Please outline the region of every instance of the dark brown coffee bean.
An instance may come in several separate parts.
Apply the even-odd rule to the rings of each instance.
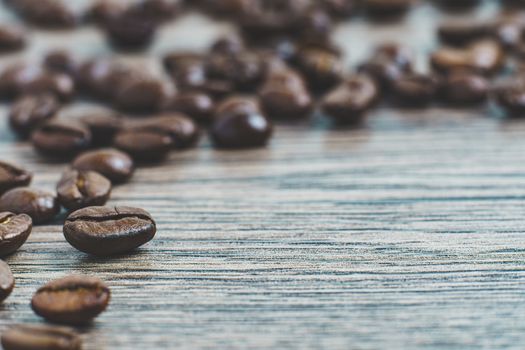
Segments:
[[[393,82],[392,90],[398,102],[402,105],[408,107],[422,107],[428,105],[436,96],[439,89],[439,84],[438,79],[433,76],[428,75],[416,74],[415,73],[406,75]]]
[[[107,146],[112,144],[115,134],[122,128],[123,118],[118,114],[108,111],[100,111],[96,112],[91,112],[80,117],[80,121],[86,125],[90,129],[92,136],[92,145],[97,146]]]
[[[367,13],[373,16],[380,17],[389,17],[398,16],[404,14],[411,7],[414,2],[413,0],[364,0],[364,5]]]
[[[157,26],[156,20],[146,16],[140,11],[131,8],[121,13],[115,14],[104,21],[104,28],[112,45],[118,48],[127,49],[142,49],[151,43],[155,37]]]
[[[32,141],[33,145],[37,151],[44,155],[55,158],[69,158],[77,154],[90,147],[91,143],[91,134],[88,128],[82,123],[72,120],[65,120],[55,119],[47,122],[37,129],[32,135]]]
[[[315,91],[325,91],[337,85],[342,79],[344,75],[344,71],[342,63],[338,55],[326,50],[318,49],[303,49],[298,53],[297,60],[297,66],[306,79],[309,87]]]
[[[235,92],[236,89],[233,83],[227,80],[215,79],[208,79],[200,89],[211,96],[216,100],[221,100],[231,94]]]
[[[21,17],[25,20],[37,25],[48,27],[73,27],[78,21],[76,14],[73,11],[67,4],[59,0],[40,0],[36,2],[32,0],[15,0],[11,2]]]
[[[134,173],[134,162],[128,154],[114,149],[110,148],[86,152],[78,156],[72,163],[72,168],[83,171],[94,171],[103,175],[114,183],[122,183],[128,181]]]
[[[299,16],[294,25],[294,29],[299,33],[302,40],[306,40],[310,42],[318,42],[322,43],[328,41],[333,28],[333,23],[332,19],[325,10],[320,7],[313,7]]]
[[[337,88],[324,97],[322,104],[322,108],[324,112],[338,123],[347,124],[358,124],[363,120],[365,113],[369,110],[376,100],[378,96],[378,90],[376,85],[373,80],[365,76],[358,75],[349,79]]]
[[[54,95],[62,101],[70,101],[74,96],[76,92],[74,82],[70,75],[59,73],[44,72],[34,79],[23,84],[18,87],[18,94],[21,95],[34,94],[32,95],[49,93]]]
[[[129,2],[117,0],[98,0],[93,3],[88,12],[88,18],[100,24],[104,24],[111,19],[121,15],[125,12],[129,10],[133,4]]]
[[[357,6],[357,1],[353,0],[322,0],[323,7],[328,10],[331,15],[337,17],[345,17],[351,15],[356,10]]]
[[[120,131],[115,137],[114,142],[115,147],[131,155],[135,159],[139,161],[152,162],[156,162],[164,159],[174,148],[174,142],[171,136],[167,133],[163,131],[153,130],[142,130],[139,128],[134,129],[128,129]]]
[[[300,119],[308,116],[313,107],[313,100],[303,83],[299,75],[292,71],[285,71],[280,73],[276,73],[271,76],[261,90],[259,94],[260,101],[262,108],[270,118],[281,119]]]
[[[508,20],[503,20],[496,25],[495,32],[495,36],[499,42],[504,48],[508,49],[512,49],[517,47],[521,44],[522,40],[522,34],[525,29],[525,24],[523,19],[512,19]]]
[[[178,12],[180,8],[182,0],[141,0],[138,5],[138,10],[145,16],[153,19],[157,21],[164,21],[174,17]]]
[[[200,135],[200,130],[193,120],[187,117],[186,115],[178,113],[168,113],[144,120],[137,123],[131,129],[139,129],[143,131],[153,131],[168,134],[172,139],[173,144],[176,149],[183,149],[191,147],[195,145],[199,139]]]
[[[393,82],[412,71],[413,56],[410,50],[395,43],[385,43],[376,48],[371,58],[359,67],[360,72],[369,76],[384,88],[390,88]]]
[[[115,63],[107,59],[94,59],[83,63],[79,68],[76,76],[76,80],[80,88],[86,93],[97,98],[108,100],[114,95],[115,84],[112,80],[115,72]]]
[[[494,28],[493,24],[487,22],[462,20],[463,21],[449,21],[441,24],[438,29],[438,36],[441,41],[447,44],[457,46],[462,46],[477,40],[490,36]]]
[[[225,55],[235,55],[245,51],[245,47],[244,43],[240,37],[236,35],[230,35],[228,36],[222,37],[218,39],[211,45],[210,50],[210,54]]]
[[[17,215],[9,212],[0,212],[0,257],[4,257],[13,253],[21,247],[26,241],[32,230],[32,221],[31,217],[25,214],[21,214]]]
[[[518,81],[508,86],[499,87],[495,89],[495,102],[505,111],[508,116],[513,117],[521,117],[525,116],[525,86],[522,81]]]
[[[170,100],[169,89],[166,83],[161,80],[142,74],[128,76],[121,79],[116,89],[116,93],[114,97],[114,102],[117,108],[126,111],[134,113],[156,112],[162,109]]]
[[[191,53],[182,53],[176,52],[166,55],[163,59],[163,65],[166,70],[176,82],[178,88],[182,90],[197,89],[203,86],[206,81],[206,74],[202,55]]]
[[[457,105],[467,105],[478,104],[486,101],[489,90],[489,82],[483,77],[479,75],[467,72],[463,72],[454,72],[447,77],[444,81],[441,93],[442,97],[446,102]]]
[[[38,127],[55,116],[61,107],[59,102],[52,94],[45,94],[41,95],[32,95],[24,96],[15,101],[11,108],[9,116],[9,122],[11,127],[17,134],[20,138],[26,138]]]
[[[250,99],[244,98],[230,98],[222,103],[218,106],[211,131],[211,136],[215,146],[219,148],[248,148],[261,147],[266,145],[271,137],[273,128],[271,123],[261,111],[257,103]]]
[[[204,93],[189,91],[191,92],[183,92],[176,95],[170,105],[169,109],[178,112],[185,114],[197,121],[206,123],[211,121],[215,105],[213,99],[208,95]]]
[[[36,85],[35,82],[42,81],[42,77],[46,73],[38,66],[34,65],[22,64],[16,63],[5,68],[0,76],[0,95],[4,98],[8,98],[10,99],[22,94],[24,92],[28,92],[26,88]]]
[[[0,198],[0,212],[11,212],[17,214],[26,214],[31,217],[31,218],[35,224],[42,224],[50,221],[60,212],[60,207],[56,198],[53,194],[46,191],[24,187],[17,187],[3,194]]]
[[[82,325],[90,322],[107,308],[110,300],[110,289],[99,279],[94,277],[77,275],[72,275],[52,281],[39,288],[33,296],[31,303],[32,308],[36,314],[51,322],[75,325]]]
[[[39,325],[21,325],[10,328],[2,334],[1,341],[4,350],[80,350],[82,342],[79,336],[71,329],[62,327]]]
[[[44,66],[48,69],[52,71],[63,73],[67,74],[71,76],[75,74],[77,70],[77,63],[70,51],[59,49],[58,50],[54,50],[47,53],[44,59]]]
[[[32,174],[26,170],[15,165],[5,162],[0,161],[0,194],[17,187],[21,187],[28,186],[32,179]]]
[[[0,52],[14,51],[21,49],[25,46],[26,42],[26,34],[24,30],[18,26],[5,24],[0,24]]]
[[[15,281],[9,266],[8,264],[1,260],[0,261],[0,304],[10,295],[15,285]]]
[[[60,204],[65,208],[71,211],[90,206],[99,206],[103,205],[108,201],[111,191],[111,182],[105,177],[97,172],[89,171],[67,170],[63,174],[57,185],[57,194]]]
[[[240,91],[255,91],[265,77],[266,72],[265,65],[258,54],[250,52],[243,52],[235,55],[211,55],[206,62],[206,73],[208,78],[229,81]]]
[[[149,242],[154,236],[156,232],[156,225],[153,219],[149,213],[142,209],[129,207],[88,207],[77,211],[68,216],[63,229],[66,240],[74,247],[83,252],[94,255],[101,256],[109,256],[129,252]]]

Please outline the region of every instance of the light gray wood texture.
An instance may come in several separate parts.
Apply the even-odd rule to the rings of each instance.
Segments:
[[[425,111],[377,110],[371,113],[367,127],[357,130],[333,130],[325,123],[317,120],[297,125],[279,125],[269,149],[238,152],[214,152],[206,139],[198,149],[172,155],[166,164],[138,170],[131,183],[116,188],[110,203],[143,207],[152,213],[158,223],[157,238],[134,254],[112,259],[93,259],[69,246],[62,237],[60,219],[52,225],[36,227],[27,244],[16,254],[7,259],[16,277],[16,290],[0,309],[0,331],[11,324],[41,322],[28,305],[33,292],[46,281],[74,272],[99,276],[110,285],[113,295],[109,309],[90,327],[82,330],[86,349],[522,349],[525,345],[525,122],[500,120],[484,109],[462,111],[431,109]],[[339,27],[336,40],[349,46],[349,61],[360,60],[372,42],[401,34],[402,40],[426,53],[434,44],[431,27],[440,13],[428,6],[421,6],[408,17],[408,22],[370,28],[361,18]],[[152,59],[172,48],[204,48],[214,36],[228,30],[227,24],[211,24],[199,16],[187,16],[165,30],[151,52]],[[34,186],[52,190],[64,165],[45,163],[26,143],[16,143],[2,117],[0,159],[17,162],[35,172]],[[74,33],[36,32],[27,56],[31,59],[50,46],[74,45],[78,55],[109,52],[101,36],[89,28]],[[497,7],[490,0],[476,15],[490,17]]]

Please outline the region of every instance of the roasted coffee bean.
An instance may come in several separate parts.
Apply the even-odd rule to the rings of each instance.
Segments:
[[[147,130],[163,132],[169,134],[173,141],[174,147],[177,149],[185,149],[193,146],[198,142],[200,135],[200,130],[194,121],[183,114],[177,113],[166,113],[161,115],[138,122],[135,127],[136,128],[147,131]]]
[[[234,92],[235,92],[236,88],[232,82],[226,80],[216,79],[208,79],[200,89],[212,97],[217,100],[221,100]]]
[[[496,89],[495,94],[495,102],[506,112],[508,116],[513,117],[521,117],[525,116],[525,87],[522,81],[517,83],[510,86],[505,86],[505,87]]]
[[[397,80],[393,84],[392,91],[400,104],[407,107],[422,107],[428,105],[436,96],[439,89],[439,83],[437,78],[433,76],[412,73],[404,76]]]
[[[10,328],[2,334],[1,341],[4,350],[80,350],[82,346],[81,338],[71,329],[63,327],[39,325],[21,325]]]
[[[244,43],[240,37],[236,35],[231,35],[222,37],[217,40],[211,45],[210,50],[210,54],[227,55],[235,55],[240,53],[244,51],[245,47]]]
[[[72,27],[79,21],[76,15],[68,5],[62,1],[58,0],[40,0],[36,2],[33,0],[14,0],[12,2],[13,6],[18,12],[23,19],[37,25],[48,27]]]
[[[444,100],[449,103],[457,105],[467,105],[478,104],[486,101],[490,86],[488,81],[483,77],[473,73],[458,71],[450,74],[444,81],[441,94]]]
[[[11,108],[9,116],[9,123],[11,127],[17,134],[20,138],[27,138],[31,133],[33,131],[45,122],[49,120],[57,114],[61,107],[59,102],[54,95],[48,94],[41,95],[30,95],[24,96],[15,101]]]
[[[90,171],[66,170],[57,185],[57,194],[59,202],[63,207],[71,211],[90,206],[99,206],[103,205],[108,201],[111,191],[111,182],[106,177],[96,172]]]
[[[77,121],[71,120],[64,120],[56,119],[47,122],[37,129],[32,135],[32,141],[33,145],[37,151],[44,155],[55,158],[68,158],[73,156],[88,148],[91,144],[91,133],[85,125]]]
[[[113,100],[116,107],[122,110],[135,113],[156,112],[160,110],[169,102],[170,96],[169,88],[167,84],[161,80],[144,74],[138,74],[136,75],[131,75],[121,79],[116,88],[116,93]]]
[[[187,90],[192,90],[201,88],[206,82],[207,78],[203,58],[199,55],[188,53],[173,53],[175,54],[170,54],[164,57],[163,62],[165,69],[168,71],[172,78],[176,83],[178,88],[184,91]]]
[[[26,35],[25,31],[21,28],[17,26],[5,24],[0,24],[0,52],[14,51],[21,49],[25,46],[26,42]]]
[[[359,68],[360,72],[371,77],[384,88],[390,88],[393,82],[412,71],[413,56],[410,50],[395,43],[386,43],[377,47],[369,60],[362,64]]]
[[[322,43],[328,41],[333,28],[333,23],[331,18],[325,10],[320,7],[313,7],[300,16],[297,20],[295,26],[295,30],[300,33],[301,38],[310,42],[318,42]]]
[[[112,144],[115,134],[122,128],[123,118],[118,114],[108,111],[99,111],[97,112],[90,112],[80,117],[80,121],[90,129],[92,136],[92,145],[97,146],[107,146]]]
[[[110,289],[99,279],[94,277],[78,275],[72,275],[52,281],[39,288],[33,296],[31,303],[32,308],[35,313],[49,321],[57,323],[76,325],[82,325],[90,322],[107,308],[110,300]]]
[[[67,74],[71,76],[76,73],[78,64],[73,56],[70,51],[59,49],[58,50],[54,50],[47,53],[44,59],[44,66],[48,69],[52,71],[63,73]]]
[[[32,174],[26,170],[15,165],[6,162],[0,161],[0,194],[17,187],[21,187],[28,186],[32,179]]]
[[[151,18],[157,21],[162,21],[167,20],[174,17],[178,12],[181,5],[181,0],[141,0],[138,5],[138,10],[146,16],[146,17]]]
[[[264,62],[261,60],[261,56],[255,53],[249,52],[244,52],[234,55],[211,55],[206,62],[206,73],[208,78],[212,79],[227,80],[234,84],[237,89],[241,91],[255,91],[265,77],[266,69]]]
[[[266,145],[271,137],[273,128],[271,123],[261,111],[257,103],[250,99],[244,98],[230,98],[222,103],[218,106],[211,131],[211,136],[215,146],[219,148],[248,148],[261,147]]]
[[[522,34],[525,29],[525,24],[523,19],[510,19],[508,20],[504,20],[497,24],[495,30],[495,36],[503,47],[507,49],[512,49],[517,47],[521,44],[522,40]]]
[[[157,26],[155,19],[151,18],[136,10],[131,8],[121,13],[114,15],[104,21],[104,28],[112,45],[118,48],[129,49],[142,49],[151,43],[155,37]]]
[[[468,70],[485,74],[491,73],[495,72],[501,68],[504,62],[504,53],[500,45],[494,41],[488,40],[482,40],[474,43],[464,50],[445,48],[439,50],[432,54],[431,59],[432,65],[437,72],[448,73],[455,70]]]
[[[142,209],[129,207],[88,207],[77,211],[68,216],[63,229],[66,240],[74,247],[83,252],[94,255],[101,256],[109,256],[129,252],[149,242],[154,236],[156,232],[156,225],[153,219],[149,213]]]
[[[387,17],[398,16],[404,14],[411,7],[415,0],[364,0],[364,6],[368,14],[378,17]]]
[[[0,303],[2,303],[11,293],[15,285],[15,281],[9,266],[8,264],[1,260],[0,261]]]
[[[490,23],[483,21],[467,21],[464,20],[460,21],[449,21],[441,24],[438,29],[438,36],[441,41],[447,44],[457,46],[462,46],[472,42],[489,36],[492,34],[494,26]]]
[[[325,91],[333,87],[339,83],[344,75],[344,71],[342,63],[338,55],[326,50],[312,48],[300,50],[297,56],[297,64],[298,68],[305,77],[310,88],[315,91]]]
[[[328,10],[331,15],[338,17],[345,17],[351,15],[356,10],[357,6],[357,1],[353,0],[322,0],[323,7]]]
[[[32,218],[25,214],[15,214],[8,212],[0,212],[0,257],[4,257],[13,253],[21,247],[26,241],[32,230]],[[1,272],[0,274],[0,281],[1,279]]]
[[[113,96],[115,85],[113,79],[116,67],[115,63],[113,61],[106,59],[94,59],[83,63],[79,68],[76,76],[76,80],[80,88],[86,93],[97,98],[108,100]]]
[[[101,174],[116,184],[128,181],[134,173],[134,162],[128,154],[114,149],[109,148],[99,150],[86,152],[78,156],[72,163],[72,168],[82,171],[94,171]]]
[[[375,82],[366,76],[358,75],[349,79],[330,93],[326,95],[322,102],[322,110],[330,117],[338,123],[345,124],[357,124],[362,121],[367,111],[372,107],[378,96],[378,89]]]
[[[131,2],[116,0],[98,0],[93,3],[88,12],[88,18],[100,24],[104,24],[112,18],[122,15],[124,12],[129,10],[133,4]]]
[[[17,187],[3,194],[0,198],[0,212],[11,212],[17,214],[26,214],[31,217],[31,218],[35,224],[42,224],[50,221],[60,212],[60,207],[56,198],[53,194],[46,191],[24,187]]]
[[[170,105],[169,109],[178,112],[185,114],[189,116],[196,121],[205,123],[211,121],[215,105],[213,99],[208,94],[197,92],[193,92],[183,92],[176,95]]]
[[[268,80],[259,93],[259,97],[262,108],[270,118],[281,119],[300,119],[308,116],[313,107],[313,100],[303,83],[301,78],[294,71],[284,71],[284,72],[273,74]]]

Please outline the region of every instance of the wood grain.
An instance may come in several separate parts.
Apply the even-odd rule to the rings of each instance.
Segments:
[[[264,150],[233,152],[214,151],[205,139],[198,149],[173,154],[166,164],[140,169],[131,183],[115,189],[111,203],[143,207],[152,213],[159,225],[156,239],[133,254],[111,259],[93,259],[69,246],[62,236],[60,218],[53,225],[37,227],[20,252],[8,258],[18,284],[12,296],[0,308],[0,331],[11,324],[41,322],[28,306],[32,293],[45,281],[71,273],[85,273],[105,279],[114,293],[110,308],[90,327],[82,330],[86,349],[444,349],[521,349],[525,341],[525,122],[505,121],[490,115],[488,108],[461,111],[433,108],[423,111],[386,110],[381,108],[371,113],[368,125],[360,130],[335,130],[318,118],[300,125],[279,125],[271,146]],[[36,174],[34,186],[53,190],[64,164],[49,164],[34,154],[29,144],[16,142],[2,119],[0,158],[26,166]],[[213,26],[200,17],[188,16],[161,34],[162,40],[150,51],[153,59],[171,47],[198,47],[229,28],[225,25]],[[37,32],[26,57],[32,58],[47,47],[73,41],[81,53],[108,51],[100,35],[88,28],[75,33]],[[438,14],[429,6],[421,6],[406,24],[373,29],[369,37],[379,40],[384,32],[412,33],[414,40],[409,42],[424,51],[431,47],[428,29]],[[371,29],[359,19],[338,29],[337,38],[350,46],[349,61],[356,60],[371,43],[363,41],[362,32]],[[496,8],[489,2],[479,13],[483,17]],[[415,33],[410,25],[428,23]]]

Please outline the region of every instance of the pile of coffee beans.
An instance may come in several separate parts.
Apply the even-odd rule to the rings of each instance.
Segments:
[[[486,21],[466,19],[441,23],[435,33],[442,45],[428,55],[426,71],[416,68],[414,53],[400,43],[386,42],[377,46],[365,61],[351,69],[345,68],[342,51],[330,38],[336,23],[364,17],[372,21],[402,20],[404,14],[424,0],[115,0],[85,1],[89,5],[80,9],[63,0],[3,0],[27,25],[71,29],[83,25],[95,25],[102,31],[114,50],[136,52],[147,48],[155,39],[162,26],[190,8],[230,22],[238,28],[237,34],[218,39],[204,52],[170,52],[158,59],[163,74],[109,57],[80,58],[65,50],[50,50],[38,64],[19,62],[0,68],[0,99],[10,102],[9,127],[20,140],[30,142],[36,152],[49,161],[67,163],[54,193],[31,187],[32,174],[20,166],[0,161],[0,258],[13,254],[26,242],[34,225],[56,223],[62,210],[68,214],[62,226],[65,240],[78,250],[93,256],[117,256],[138,248],[153,239],[156,233],[156,221],[144,209],[121,206],[107,206],[113,188],[131,180],[137,166],[166,160],[171,153],[198,146],[201,136],[207,133],[214,147],[220,149],[246,149],[264,147],[271,141],[275,122],[304,120],[319,114],[333,121],[335,126],[362,124],[372,108],[380,104],[420,109],[435,105],[461,108],[490,102],[508,116],[525,116],[525,81],[522,76],[525,53],[525,3],[508,0],[500,2],[512,14]],[[36,291],[31,303],[34,312],[49,322],[75,326],[87,324],[105,310],[110,301],[110,290],[101,280],[90,276],[68,276],[47,283]],[[14,327],[1,336],[4,349],[79,349],[82,341],[72,329],[61,327],[23,325]],[[25,28],[17,24],[1,23],[0,28],[0,54],[21,51],[30,40]],[[0,260],[0,303],[9,296],[16,284],[8,265]],[[482,0],[433,0],[434,4],[448,11],[460,12],[477,6]],[[106,106],[104,110],[85,110],[82,115],[72,116],[64,112],[64,106],[80,100],[86,100]]]

